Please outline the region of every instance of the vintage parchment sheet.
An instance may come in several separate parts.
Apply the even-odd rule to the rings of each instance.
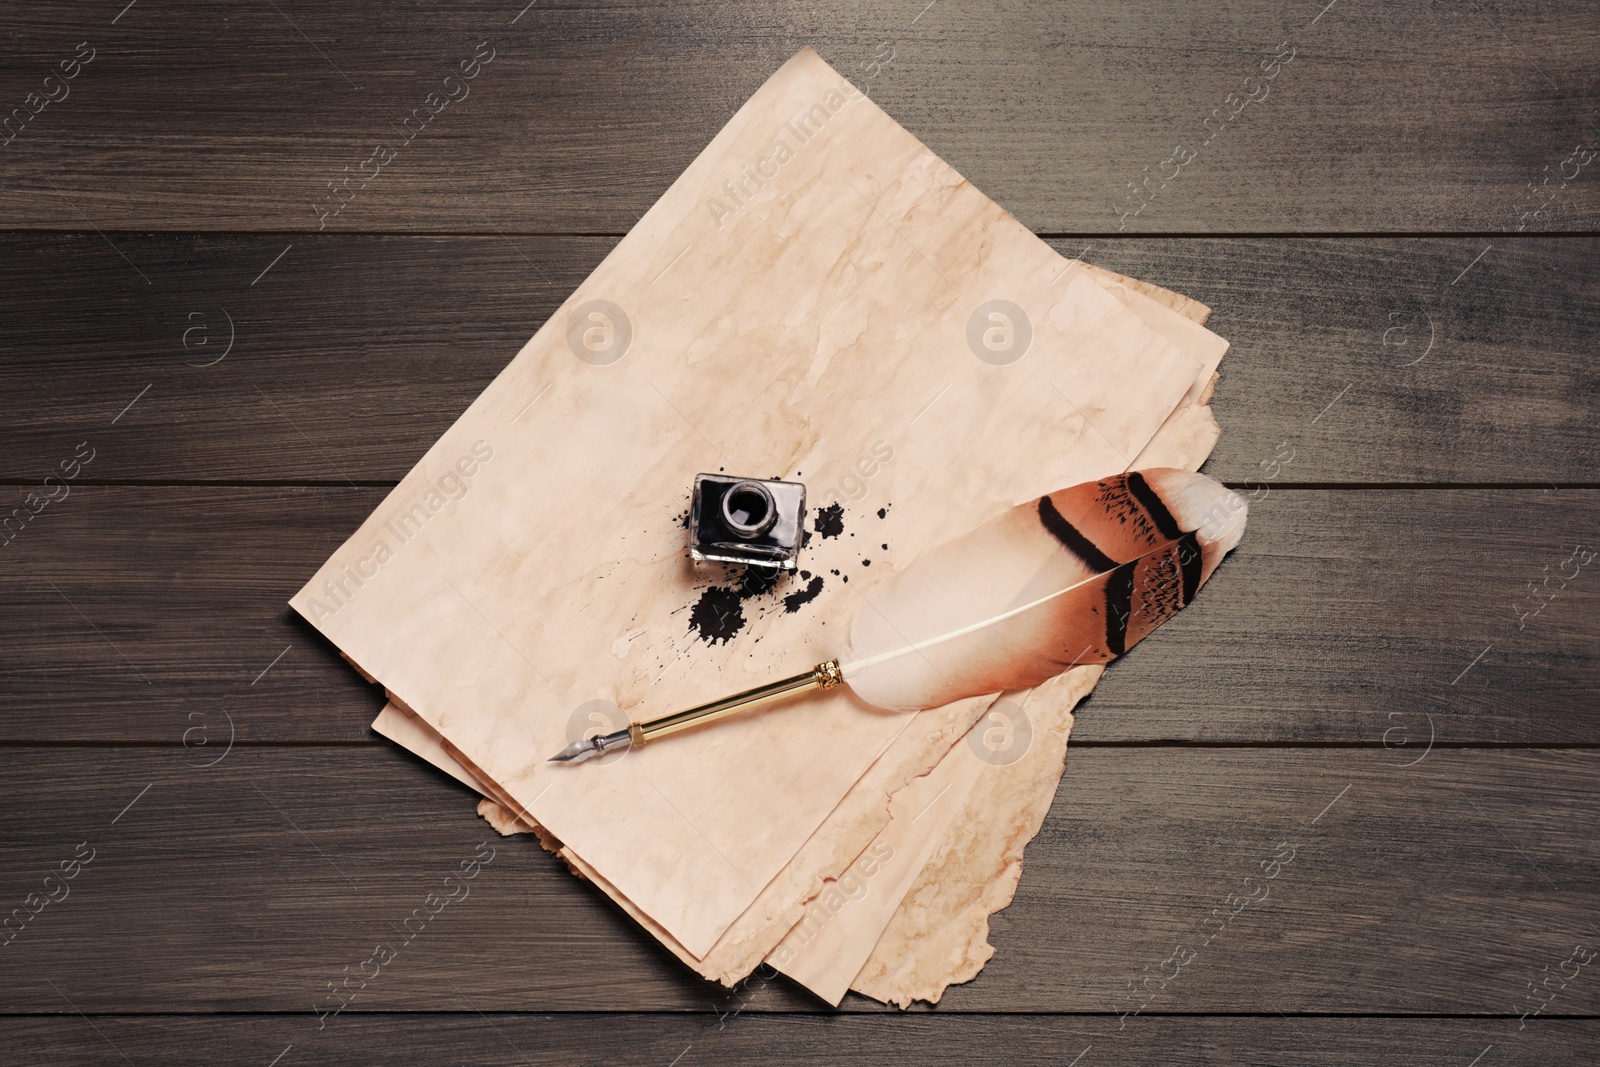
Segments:
[[[952,515],[983,517],[1013,501],[1124,468],[1190,390],[1198,363],[1082,271],[1060,269],[1061,258],[970,186],[807,50],[786,64],[755,96],[352,537],[290,603],[461,754],[474,775],[493,783],[697,959],[707,954],[915,717],[871,711],[836,691],[645,748],[606,768],[549,766],[544,759],[567,742],[574,717],[597,699],[644,717],[796,671],[833,653],[863,584],[954,533]],[[818,497],[840,496],[839,531],[814,537],[806,555],[818,586],[794,605],[693,629],[711,582],[684,559],[680,513],[694,473],[716,470],[803,479]],[[937,762],[941,731],[930,731],[906,766]],[[852,501],[864,457],[875,458],[869,495]]]

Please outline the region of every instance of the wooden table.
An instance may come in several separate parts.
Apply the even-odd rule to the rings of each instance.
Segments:
[[[0,912],[18,916],[0,941],[0,1060],[6,1063],[677,1064],[1542,1064],[1600,1062],[1600,833],[1600,583],[1596,408],[1600,113],[1593,3],[1159,2],[589,3],[365,3],[55,2],[0,13],[8,142],[0,147],[4,540],[0,589]],[[856,997],[833,1013],[786,980],[755,977],[733,992],[702,983],[528,839],[494,839],[465,790],[368,732],[381,698],[284,604],[774,68],[807,42],[984,191],[1064,252],[1198,297],[1233,344],[1214,403],[1225,432],[1208,472],[1256,495],[1248,538],[1204,600],[1112,671],[1082,711],[1060,797],[1027,857],[1015,903],[992,920],[994,960],[931,1012],[897,1013]],[[485,839],[496,851],[466,900],[442,913],[336,1018],[312,1012]],[[465,98],[403,124],[482,41],[493,52]],[[1285,843],[1294,852],[1265,899],[1234,912],[1248,876]],[[357,176],[380,140],[400,149],[362,189]]]

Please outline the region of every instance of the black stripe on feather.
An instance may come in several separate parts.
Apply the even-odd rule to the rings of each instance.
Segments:
[[[1126,484],[1130,493],[1145,510],[1163,537],[1170,539],[1177,539],[1184,533],[1159,496],[1139,472],[1130,472],[1126,478]]]
[[[1098,573],[1110,570],[1118,566],[1117,562],[1103,552],[1065,518],[1054,505],[1049,496],[1043,496],[1039,499],[1038,512],[1042,523],[1049,533],[1093,571]]]
[[[1120,657],[1126,650],[1127,629],[1130,619],[1135,582],[1135,572],[1138,560],[1118,567],[1108,577],[1106,583],[1106,647],[1113,657]]]
[[[1202,554],[1198,539],[1197,532],[1190,532],[1183,535],[1178,544],[1178,557],[1181,568],[1182,586],[1181,606],[1186,606],[1191,602],[1200,584],[1202,569]]]

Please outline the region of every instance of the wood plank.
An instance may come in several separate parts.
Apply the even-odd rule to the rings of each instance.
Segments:
[[[1218,8],[1144,2],[1066,17],[1045,5],[791,3],[538,5],[517,15],[498,2],[328,8],[301,0],[245,10],[204,0],[146,4],[124,14],[86,12],[58,0],[7,13],[1,61],[9,71],[6,108],[21,107],[51,71],[85,39],[96,52],[60,101],[31,118],[4,151],[9,226],[118,230],[317,230],[330,183],[377,170],[376,145],[395,153],[328,228],[449,232],[625,232],[763,80],[808,43],[968,178],[1036,230],[1054,232],[1250,231],[1513,230],[1537,202],[1528,185],[1550,177],[1553,199],[1534,229],[1592,227],[1600,208],[1600,186],[1586,173],[1564,183],[1557,174],[1576,146],[1593,143],[1597,73],[1591,61],[1592,10],[1571,3],[1415,5],[1242,2]],[[485,40],[495,55],[471,83],[447,88],[444,79]],[[442,110],[410,137],[399,125],[434,92],[462,98]],[[1116,211],[1137,182],[1155,196],[1130,224]],[[1266,83],[1245,82],[1280,53],[1295,56]]]
[[[1583,568],[1574,544],[1596,548],[1596,490],[1273,490],[1254,506],[1246,539],[1197,603],[1112,669],[1082,710],[1073,741],[1359,742],[1418,752],[1428,742],[1594,743],[1600,740],[1592,699],[1600,684],[1600,646],[1591,623],[1600,607],[1600,559]],[[382,498],[383,489],[90,486],[80,486],[39,514],[4,548],[10,575],[0,586],[0,639],[8,714],[0,720],[0,739],[192,742],[228,735],[254,740],[364,740],[382,699],[285,605],[289,597]],[[1549,575],[1545,602],[1526,591]]]
[[[349,238],[116,238],[117,246],[157,283],[149,288],[100,236],[0,238],[0,257],[19,280],[0,315],[7,419],[4,475],[36,482],[88,438],[99,452],[85,477],[217,481],[301,480],[340,483],[397,480],[472,401],[615,242],[605,239],[480,240]]]
[[[1206,471],[1231,483],[1570,482],[1593,484],[1600,459],[1600,436],[1591,419],[1600,373],[1589,354],[1600,311],[1600,274],[1589,266],[1596,250],[1586,238],[1574,241],[1405,240],[1361,241],[1163,242],[1148,250],[1144,241],[1093,243],[1090,261],[1186,293],[1215,309],[1207,325],[1231,342],[1213,404],[1224,433]]]
[[[941,1008],[952,1011],[1103,1012],[1109,1029],[1132,1008],[1128,985],[1165,970],[1144,1012],[1493,1013],[1514,1031],[1529,983],[1558,973],[1577,943],[1596,947],[1592,903],[1600,876],[1600,841],[1589,830],[1600,807],[1594,750],[1435,751],[1414,767],[1382,749],[1276,750],[1076,747],[1055,809],[1029,850],[1015,904],[992,920],[996,955],[978,979],[951,991]],[[0,1011],[61,1013],[66,990],[77,1010],[92,1012],[306,1011],[384,942],[396,952],[351,1011],[453,1010],[451,984],[470,994],[477,1011],[815,1009],[816,1003],[784,979],[723,993],[693,976],[528,838],[500,839],[462,898],[418,928],[406,944],[402,923],[491,836],[460,786],[396,751],[368,746],[236,746],[220,764],[187,768],[180,746],[0,748],[0,880],[17,907],[82,841],[95,850],[67,897],[47,906],[0,953]],[[1595,1015],[1600,985],[1582,977],[1552,991],[1547,1016]],[[1286,841],[1293,854],[1272,878],[1261,868]]]
[[[385,495],[382,489],[78,487],[34,517],[2,550],[10,554],[8,579],[0,588],[8,653],[0,674],[18,714],[6,734],[11,739],[131,740],[188,743],[193,763],[206,763],[227,740],[364,740],[384,698],[286,605],[289,597]]]
[[[37,483],[87,438],[98,451],[86,478],[136,480],[394,482],[441,435],[615,242],[605,238],[116,237],[0,236],[0,257],[12,282],[0,314],[0,405],[5,421],[0,478]],[[1593,484],[1600,448],[1591,400],[1600,388],[1591,340],[1600,326],[1600,277],[1593,238],[1485,240],[1058,240],[1061,252],[1087,260],[1191,294],[1215,308],[1210,326],[1232,342],[1214,403],[1225,433],[1207,471],[1224,480],[1290,484],[1421,482]],[[153,280],[148,287],[117,251]]]
[[[1515,1019],[1384,1019],[1282,1017],[1144,1018],[1117,1033],[1105,1020],[1052,1016],[882,1018],[742,1015],[670,1017],[649,1014],[481,1015],[458,1009],[449,1013],[389,1016],[349,1015],[318,1034],[313,1021],[292,1017],[111,1017],[11,1018],[0,1021],[0,1040],[33,1063],[121,1064],[123,1060],[184,1065],[260,1067],[281,1052],[277,1067],[295,1067],[320,1060],[358,1067],[403,1067],[461,1061],[493,1067],[599,1062],[670,1066],[681,1055],[683,1067],[772,1063],[807,1065],[916,1063],[937,1067],[992,1062],[998,1054],[1017,1067],[1061,1067],[1079,1054],[1075,1067],[1146,1063],[1183,1067],[1234,1067],[1239,1064],[1325,1064],[1334,1053],[1342,1064],[1391,1065],[1398,1048],[1412,1067],[1462,1067],[1490,1047],[1495,1067],[1552,1067],[1585,1063],[1600,1034],[1596,1021],[1534,1019],[1521,1031]],[[446,993],[458,1005],[477,1001],[473,986]]]

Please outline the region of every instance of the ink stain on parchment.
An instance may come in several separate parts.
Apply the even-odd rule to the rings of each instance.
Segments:
[[[762,595],[772,591],[780,581],[781,572],[774,568],[748,566],[742,576],[739,589],[741,599]]]
[[[743,597],[739,591],[724,587],[713,586],[705,590],[691,611],[689,622],[689,629],[710,644],[727,643],[747,624],[743,610]]]
[[[814,523],[814,530],[824,538],[838,538],[843,532],[843,511],[842,504],[835,503],[818,510]]]
[[[709,644],[729,643],[754,617],[758,618],[777,607],[778,598],[773,596],[784,576],[777,569],[749,566],[734,580],[704,589],[690,611],[688,626],[690,633]],[[809,580],[806,586],[780,598],[786,613],[794,613],[819,595],[823,587],[823,579],[803,570],[801,577]],[[750,615],[745,612],[749,601]]]
[[[782,599],[786,613],[794,614],[804,605],[815,599],[820,593],[823,587],[824,581],[820,575],[812,578],[804,588],[787,595]]]

